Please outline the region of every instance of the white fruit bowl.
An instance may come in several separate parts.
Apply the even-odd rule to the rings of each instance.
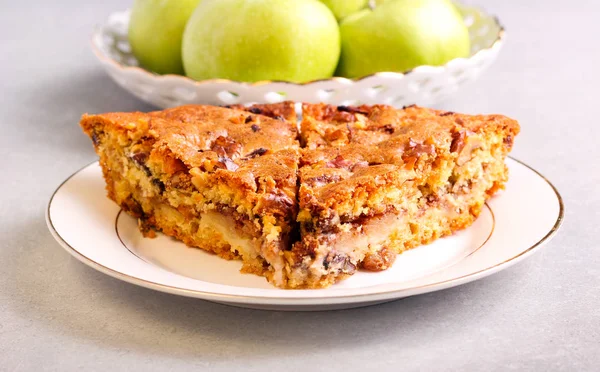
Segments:
[[[127,33],[130,12],[126,11],[111,14],[105,24],[98,27],[93,34],[92,43],[94,52],[108,73],[120,86],[146,102],[162,108],[198,103],[218,105],[257,103],[272,103],[288,100],[303,102],[322,102],[338,105],[371,104],[380,103],[401,106],[416,104],[427,106],[440,101],[454,93],[463,85],[476,79],[496,58],[505,38],[505,32],[498,19],[475,8],[457,4],[464,17],[471,40],[471,57],[452,60],[443,66],[420,66],[404,73],[392,72],[380,72],[357,79],[336,77],[304,83],[296,83],[281,81],[265,81],[250,83],[219,79],[196,81],[180,75],[159,75],[140,68],[128,42]]]

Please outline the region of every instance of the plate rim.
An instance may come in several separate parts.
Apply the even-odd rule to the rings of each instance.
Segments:
[[[167,293],[231,304],[254,304],[287,305],[297,306],[354,302],[381,300],[396,298],[400,298],[414,294],[430,292],[460,285],[492,274],[518,262],[537,250],[554,237],[564,221],[564,203],[561,195],[556,187],[543,175],[538,171],[525,163],[509,155],[508,158],[532,171],[546,182],[554,192],[559,204],[559,213],[553,226],[540,240],[511,258],[483,269],[453,278],[417,286],[371,293],[342,295],[333,297],[327,297],[309,296],[300,298],[286,297],[252,296],[240,294],[228,294],[178,287],[135,277],[108,267],[86,256],[70,245],[55,228],[50,215],[53,200],[60,189],[75,176],[88,167],[99,161],[95,160],[78,169],[61,182],[53,192],[46,207],[45,218],[49,231],[56,241],[72,256],[86,265],[102,273],[117,279],[142,287]]]

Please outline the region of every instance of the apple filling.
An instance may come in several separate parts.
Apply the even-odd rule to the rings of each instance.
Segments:
[[[220,234],[223,240],[231,247],[231,251],[242,256],[242,257],[256,259],[259,254],[259,250],[260,246],[258,240],[246,234],[244,234],[237,229],[235,222],[231,216],[227,216],[217,212],[209,211],[211,212],[202,213],[200,219],[198,229],[199,231],[206,230],[212,230]]]

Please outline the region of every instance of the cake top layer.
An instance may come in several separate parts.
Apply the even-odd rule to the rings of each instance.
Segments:
[[[486,115],[472,116],[411,106],[399,109],[384,105],[350,107],[319,104],[304,104],[301,126],[301,142],[303,146],[300,171],[300,208],[328,210],[333,207],[341,209],[343,205],[359,213],[368,202],[360,199],[373,198],[375,194],[390,186],[389,192],[397,192],[403,183],[409,181],[418,187],[439,188],[448,182],[450,168],[447,164],[463,163],[470,159],[473,151],[484,148],[488,150],[499,142],[503,155],[510,151],[514,138],[519,132],[518,122],[500,115]],[[380,195],[381,199],[371,201],[371,204],[385,203],[385,195]]]
[[[192,105],[148,113],[110,113],[98,115],[84,115],[80,124],[96,143],[101,143],[99,137],[108,131],[119,138],[119,146],[123,148],[124,155],[128,156],[167,186],[205,191],[216,190],[215,185],[224,185],[228,190],[222,190],[213,198],[222,198],[223,203],[231,204],[233,199],[244,198],[240,202],[247,206],[246,212],[251,213],[266,209],[279,214],[287,214],[295,208],[296,183],[299,146],[294,104],[289,102],[269,106],[257,105],[241,109],[199,105]]]
[[[189,168],[197,167],[210,171],[217,169],[235,170],[247,163],[256,163],[256,158],[284,150],[297,151],[299,148],[293,103],[271,106],[267,112],[254,106],[244,110],[210,106],[196,105],[183,106],[166,110],[147,113],[136,112],[130,113],[110,113],[98,115],[83,115],[82,125],[86,131],[93,131],[93,126],[100,124],[107,129],[123,132],[133,142],[141,143],[148,142],[153,151],[169,152]],[[276,119],[263,114],[273,115]]]
[[[501,115],[468,115],[411,106],[400,109],[385,105],[362,106],[352,107],[321,104],[303,104],[303,120],[301,124],[301,139],[304,146],[309,149],[325,148],[341,148],[348,147],[364,153],[365,157],[373,156],[392,161],[399,161],[395,157],[400,152],[407,152],[407,149],[419,153],[430,151],[432,145],[449,148],[454,140],[453,135],[458,132],[475,132],[504,130],[515,135],[519,132],[518,122]],[[454,146],[460,146],[457,140]],[[368,152],[365,147],[370,147]]]
[[[270,194],[269,198],[304,208],[317,206],[326,209],[347,201],[348,198],[369,197],[391,185],[398,189],[404,182],[431,187],[448,180],[448,175],[435,174],[446,164],[467,161],[473,152],[482,147],[500,146],[504,155],[510,150],[519,127],[516,121],[500,115],[484,115],[472,116],[411,106],[401,109],[383,105],[349,107],[320,104],[304,104],[302,122],[298,133],[294,103],[286,102],[280,104],[224,107],[192,105],[148,113],[111,113],[100,115],[85,115],[80,123],[93,140],[103,129],[121,133],[122,142],[129,147],[127,155],[136,157],[147,166],[157,170],[165,183],[177,174],[191,175],[196,188],[213,188],[218,182],[247,193],[249,207],[257,201],[251,195]],[[372,203],[386,203],[383,198]],[[296,186],[300,174],[300,189]]]
[[[100,115],[84,116],[83,121],[93,121],[97,119],[105,119],[114,129],[126,131],[133,140],[153,140],[153,148],[168,151],[190,168],[199,167],[208,170],[219,168],[234,170],[248,161],[267,154],[289,149],[298,150],[296,123],[287,120],[278,114],[279,120],[262,115],[252,113],[253,109],[243,110],[201,105],[190,105],[149,113],[111,113]]]

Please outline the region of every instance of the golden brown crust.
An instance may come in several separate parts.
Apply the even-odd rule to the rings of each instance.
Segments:
[[[175,183],[184,184],[190,192],[195,184],[196,189],[211,188],[220,183],[243,192],[248,202],[248,214],[256,207],[280,207],[270,201],[279,198],[295,199],[296,165],[298,157],[298,146],[295,123],[270,118],[266,116],[252,114],[247,111],[208,106],[191,105],[150,113],[111,113],[100,115],[84,115],[81,124],[85,131],[94,139],[109,131],[119,135],[121,146],[128,148],[128,154],[144,169],[149,171],[166,186]]]
[[[478,215],[486,199],[504,186],[508,174],[504,160],[520,128],[515,121],[499,115],[471,116],[411,106],[400,110],[384,105],[349,107],[305,103],[299,133],[293,102],[279,104],[219,107],[192,105],[148,113],[115,113],[83,116],[81,125],[96,147],[107,183],[108,195],[126,211],[141,219],[143,228],[154,227],[190,245],[214,252],[225,258],[243,258],[245,271],[265,276],[276,285],[285,288],[322,288],[351,275],[358,269],[383,270],[389,267],[398,253],[469,226]],[[215,213],[248,242],[236,247],[227,242],[228,232],[202,222]]]
[[[304,104],[301,128],[301,140],[305,147],[302,153],[300,176],[302,186],[299,198],[301,202],[309,198],[313,204],[320,204],[326,209],[350,199],[356,200],[371,196],[385,184],[399,187],[420,184],[436,189],[445,185],[448,180],[448,168],[465,161],[477,150],[483,146],[482,142],[496,136],[503,141],[499,156],[504,157],[512,147],[512,141],[519,131],[518,122],[500,115],[472,116],[445,112],[413,106],[400,110],[384,105],[350,107],[319,104]]]
[[[369,145],[378,144],[383,150],[390,151],[395,150],[399,143],[404,144],[408,143],[410,139],[419,144],[431,142],[442,144],[452,141],[451,134],[465,130],[476,132],[494,132],[501,131],[511,134],[513,138],[519,133],[519,126],[516,121],[501,115],[468,115],[419,107],[414,105],[399,109],[385,105],[359,106],[355,107],[337,106],[322,104],[303,104],[303,120],[301,124],[301,138],[306,148],[315,148],[328,145],[335,147],[340,147],[350,144],[358,144]]]

